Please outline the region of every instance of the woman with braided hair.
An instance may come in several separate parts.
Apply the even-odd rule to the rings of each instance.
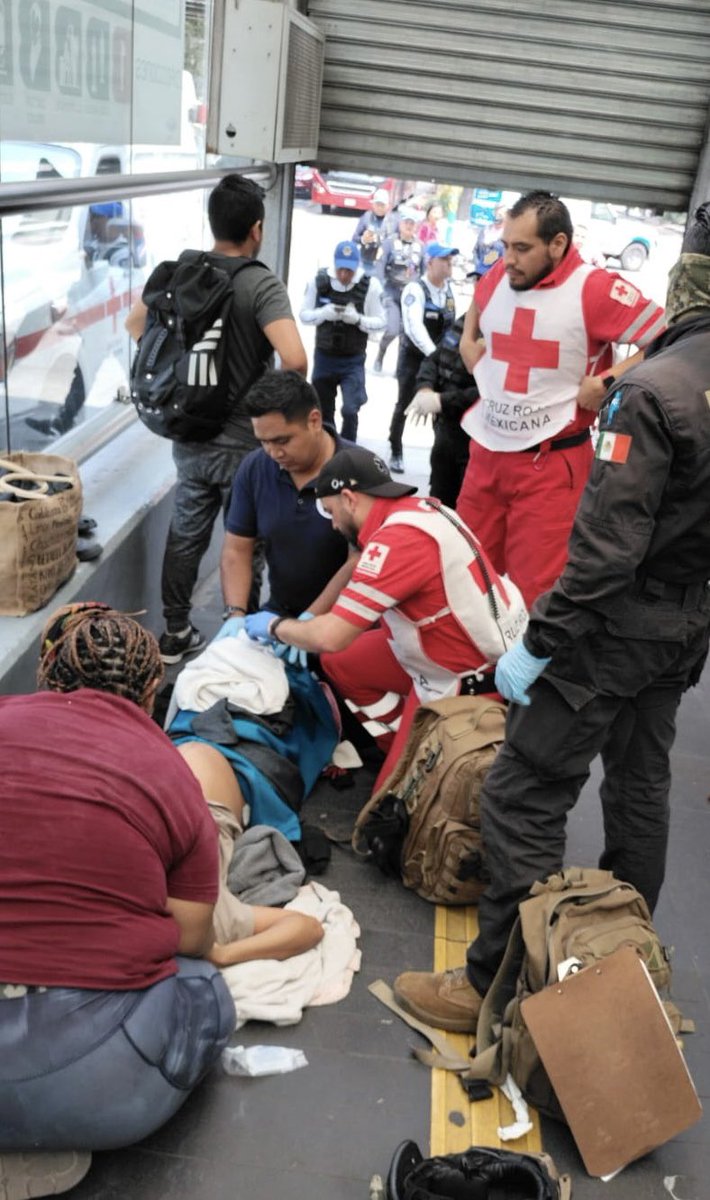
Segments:
[[[320,923],[305,914],[245,905],[227,890],[225,878],[244,803],[232,769],[216,748],[195,741],[176,748],[149,717],[164,672],[157,641],[137,621],[103,603],[87,602],[58,608],[42,632],[37,695],[0,697],[0,744],[5,798],[0,810],[0,1177],[19,1185],[18,1195],[54,1194],[74,1185],[88,1168],[91,1150],[127,1145],[148,1135],[172,1116],[218,1057],[235,1025],[234,1004],[216,967],[258,958],[286,958],[315,946],[324,933]]]
[[[97,602],[63,607],[49,619],[42,636],[38,694],[0,697],[0,738],[3,790],[0,812],[0,1173],[11,1196],[53,1194],[73,1186],[89,1168],[90,1151],[128,1145],[147,1136],[170,1118],[217,1060],[235,1026],[235,1008],[218,968],[205,959],[214,944],[213,913],[218,893],[218,846],[213,822],[196,779],[174,746],[149,716],[163,672],[156,639],[133,619]]]

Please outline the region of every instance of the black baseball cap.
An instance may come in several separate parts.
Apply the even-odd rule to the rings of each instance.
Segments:
[[[387,467],[383,460],[364,447],[356,446],[338,451],[325,465],[316,480],[315,489],[318,498],[337,495],[346,488],[374,496],[389,498],[397,498],[414,494],[417,490],[416,486],[398,483],[393,480]]]

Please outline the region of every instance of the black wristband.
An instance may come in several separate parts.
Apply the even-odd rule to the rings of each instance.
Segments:
[[[616,377],[611,374],[608,374],[602,378],[602,382],[604,386],[605,390],[609,390],[616,385],[618,381],[617,381]]]
[[[281,644],[283,644],[276,633],[278,626],[287,618],[282,615],[277,617],[271,621],[268,627],[268,633],[270,638]]]

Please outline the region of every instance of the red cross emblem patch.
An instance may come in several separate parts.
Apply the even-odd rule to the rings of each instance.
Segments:
[[[639,296],[639,292],[630,284],[620,278],[614,280],[610,290],[610,297],[623,305],[631,307],[635,304]]]
[[[389,546],[376,542],[369,542],[363,551],[358,564],[358,570],[373,575],[378,575],[382,569],[390,548]]]
[[[505,390],[519,394],[527,394],[529,390],[530,372],[533,368],[557,369],[559,365],[560,341],[541,339],[535,339],[533,335],[536,313],[533,309],[516,308],[509,334],[494,332],[491,338],[491,358],[500,361],[508,363],[504,384]]]

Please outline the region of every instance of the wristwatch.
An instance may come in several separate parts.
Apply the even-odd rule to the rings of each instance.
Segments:
[[[247,611],[244,607],[237,605],[225,605],[222,615],[222,620],[224,621],[237,614],[244,616],[247,616]]]
[[[617,381],[616,377],[611,374],[608,374],[602,378],[602,382],[606,392],[616,385],[618,381]]]

